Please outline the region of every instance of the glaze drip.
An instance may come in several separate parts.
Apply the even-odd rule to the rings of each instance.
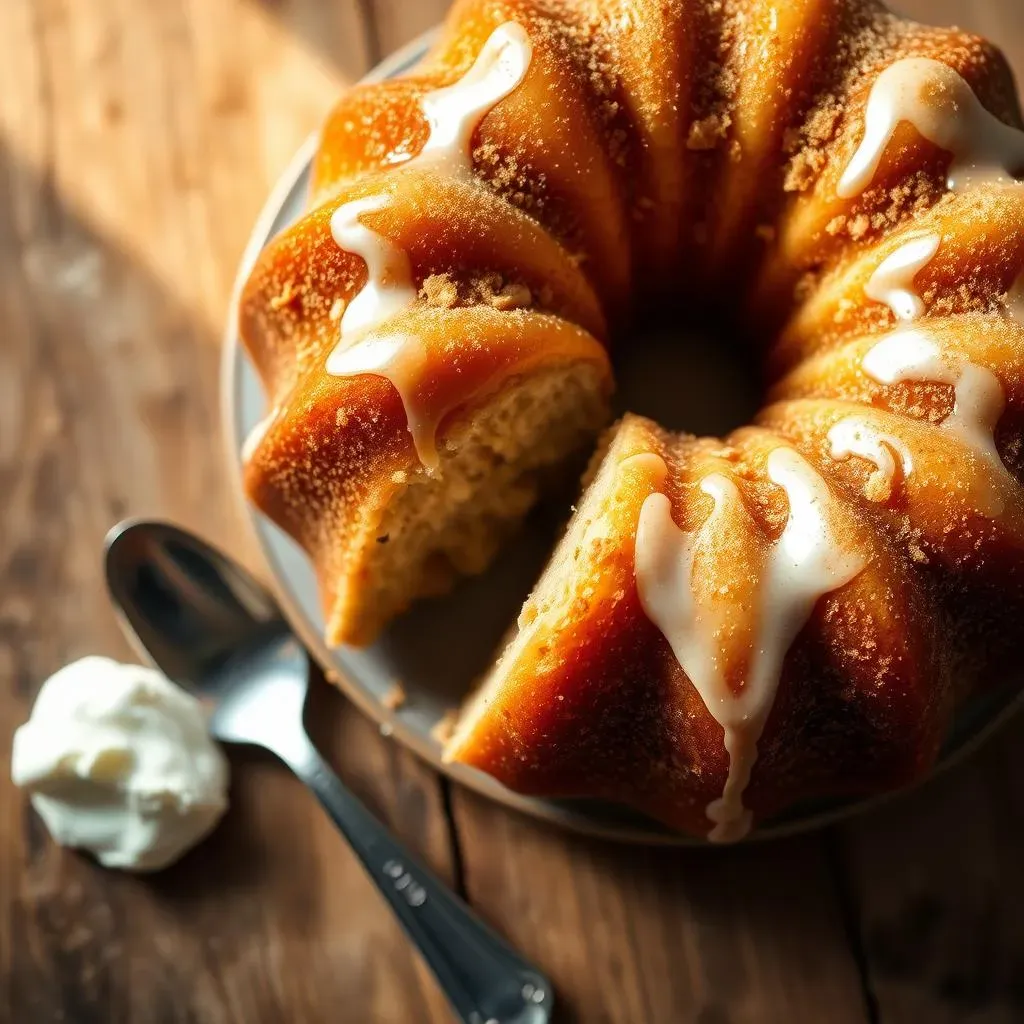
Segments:
[[[872,87],[865,110],[863,138],[838,182],[837,195],[848,200],[860,194],[872,183],[885,150],[899,123],[907,121],[929,142],[951,153],[953,158],[947,172],[947,186],[954,190],[985,182],[1009,183],[1024,172],[1024,133],[1003,123],[984,107],[966,81],[951,67],[935,59],[914,57],[898,60],[879,74]]]
[[[955,407],[938,427],[977,454],[991,470],[988,482],[971,481],[981,513],[999,517],[1005,505],[1005,485],[1010,479],[995,447],[994,432],[1006,402],[1001,383],[991,371],[956,355],[945,353],[929,332],[909,326],[926,312],[923,299],[913,287],[913,278],[936,253],[941,237],[932,234],[909,240],[883,261],[870,278],[864,290],[869,297],[887,304],[904,324],[875,344],[862,359],[863,372],[879,383],[890,384],[909,381],[953,385]],[[831,455],[837,461],[859,456],[875,466],[877,472],[865,490],[869,500],[884,501],[889,497],[899,468],[905,480],[914,470],[914,460],[907,445],[894,435],[879,430],[864,417],[852,416],[838,421],[828,432]],[[1018,295],[1019,279],[1007,294],[1006,311],[1014,317],[1023,298]]]
[[[937,426],[977,454],[989,467],[997,480],[1012,483],[996,449],[994,432],[1005,405],[1005,397],[1001,383],[992,371],[955,354],[944,353],[933,337],[921,329],[900,329],[886,336],[864,356],[863,371],[879,383],[920,382],[952,385],[954,389],[953,411]],[[979,496],[983,514],[998,516],[1004,508],[1003,487],[984,488]]]
[[[452,85],[427,93],[420,102],[429,125],[429,135],[421,151],[404,166],[426,166],[450,177],[473,180],[472,137],[481,120],[495,105],[513,92],[525,79],[532,57],[532,47],[526,31],[516,22],[506,22],[491,34],[473,65],[463,77]]]
[[[388,205],[388,196],[377,195],[352,201],[337,208],[331,219],[332,236],[339,247],[362,258],[367,266],[367,281],[345,310],[340,322],[342,341],[352,344],[386,320],[410,307],[416,300],[417,294],[407,253],[384,236],[367,227],[361,220],[362,215],[380,210]],[[337,373],[332,364],[337,348],[328,360],[327,372]]]
[[[831,428],[827,436],[830,446],[831,457],[840,462],[855,456],[872,463],[876,468],[876,476],[869,484],[866,493],[869,500],[884,501],[890,496],[899,471],[903,478],[913,472],[913,460],[910,450],[902,440],[887,432],[880,430],[864,417],[850,416],[842,419]]]
[[[332,353],[331,373],[342,376],[370,373],[386,378],[395,388],[402,400],[417,456],[425,469],[434,470],[440,464],[436,441],[437,428],[447,409],[434,407],[417,399],[416,385],[423,380],[427,366],[427,353],[422,340],[414,335],[381,333],[369,335],[350,348]]]
[[[882,261],[871,276],[865,287],[865,293],[870,299],[887,305],[898,319],[910,321],[919,318],[925,311],[924,301],[914,286],[914,279],[919,271],[925,267],[935,255],[941,240],[939,234],[930,234],[911,239],[902,245]]]
[[[329,355],[324,369],[331,375],[346,377],[370,373],[390,380],[402,399],[417,454],[424,468],[433,471],[439,464],[435,431],[449,408],[430,407],[417,399],[416,386],[426,368],[426,355],[421,341],[400,333],[375,338],[373,331],[386,321],[412,307],[418,297],[407,252],[361,222],[362,215],[384,208],[389,200],[385,194],[344,203],[332,214],[331,233],[339,247],[365,260],[368,281],[349,304],[340,321],[341,339]],[[448,177],[473,181],[471,144],[474,131],[482,118],[523,81],[533,53],[527,32],[518,23],[508,22],[493,31],[470,70],[455,84],[427,93],[420,101],[430,129],[424,148],[404,166],[423,166]]]
[[[424,425],[437,420],[417,404],[413,390],[416,372],[423,366],[422,343],[405,352],[406,335],[377,336],[373,332],[381,323],[413,306],[417,295],[407,254],[385,237],[367,227],[360,219],[362,215],[386,207],[387,196],[379,195],[342,204],[335,212],[331,221],[332,236],[340,247],[361,257],[367,265],[367,282],[346,309],[341,319],[341,340],[328,356],[325,366],[327,374],[343,377],[372,374],[388,379],[401,397],[417,454],[422,464],[429,469],[437,466],[437,452],[433,437],[424,438]]]
[[[750,830],[751,814],[742,801],[757,757],[757,746],[774,702],[786,655],[820,597],[847,584],[865,566],[864,557],[844,545],[831,521],[832,495],[822,477],[792,448],[773,449],[767,460],[768,477],[786,492],[790,512],[781,536],[761,557],[753,600],[739,592],[730,600],[718,586],[711,588],[693,570],[701,548],[713,548],[759,533],[734,481],[715,473],[702,480],[701,489],[715,500],[712,512],[697,532],[682,532],[672,519],[670,500],[663,494],[651,494],[642,505],[636,538],[635,569],[639,599],[647,617],[659,628],[714,719],[722,726],[730,765],[723,793],[705,809],[712,826],[708,839],[719,843],[740,839]],[[746,637],[749,649],[745,672],[738,686],[729,682],[722,667],[732,658],[721,642],[728,620],[742,615],[747,628],[731,636]]]

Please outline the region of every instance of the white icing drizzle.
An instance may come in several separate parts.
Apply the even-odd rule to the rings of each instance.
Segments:
[[[955,191],[977,182],[1013,182],[1013,173],[1024,172],[1024,133],[1003,123],[984,107],[966,81],[952,67],[931,58],[912,57],[898,60],[880,73],[872,86],[865,111],[863,138],[839,180],[837,191],[840,198],[851,199],[863,192],[873,180],[884,152],[898,124],[907,120],[928,141],[953,155],[947,174],[947,186]]]
[[[864,557],[844,547],[827,518],[832,496],[820,475],[794,449],[779,447],[768,456],[768,477],[785,490],[790,506],[785,529],[766,555],[758,580],[757,619],[747,672],[739,692],[728,685],[722,673],[722,653],[717,642],[721,614],[737,607],[714,606],[705,587],[695,588],[693,568],[696,549],[723,528],[724,517],[739,514],[745,521],[743,531],[756,530],[734,482],[717,473],[704,478],[700,487],[714,499],[714,510],[699,530],[686,534],[673,521],[669,500],[664,494],[651,494],[642,505],[636,538],[635,567],[639,599],[646,614],[661,631],[713,717],[722,727],[730,766],[722,796],[708,804],[706,815],[714,824],[708,839],[721,843],[742,838],[750,828],[751,815],[742,802],[757,756],[757,746],[774,701],[786,653],[820,597],[847,584],[864,566]]]
[[[421,151],[404,166],[426,165],[450,177],[472,179],[472,137],[481,120],[495,105],[513,92],[524,79],[532,58],[532,46],[527,33],[519,23],[508,22],[498,27],[489,37],[473,65],[462,78],[452,85],[432,91],[422,97],[421,105],[429,125],[429,135]]]
[[[1005,507],[1005,485],[1012,481],[999,456],[994,439],[995,429],[1006,403],[1000,380],[989,370],[955,354],[944,353],[931,333],[909,326],[926,312],[923,300],[913,288],[914,275],[934,256],[941,238],[934,233],[909,240],[881,263],[864,287],[868,297],[886,303],[904,324],[875,344],[862,359],[863,371],[879,383],[890,384],[909,381],[952,385],[954,389],[954,408],[938,427],[977,454],[990,468],[993,474],[987,482],[971,481],[982,514],[998,517]],[[909,447],[897,437],[879,430],[864,417],[853,416],[840,419],[828,432],[832,458],[842,461],[856,455],[873,464],[889,489],[896,477],[898,457],[904,479],[915,470]],[[1005,309],[1010,316],[1024,315],[1024,273],[1008,292]],[[883,501],[888,493],[867,489],[867,497]]]
[[[385,237],[367,227],[360,218],[363,214],[380,210],[388,205],[389,197],[383,193],[346,203],[337,208],[331,218],[331,234],[339,247],[362,258],[367,266],[367,280],[363,287],[347,306],[339,322],[343,345],[347,336],[351,344],[386,320],[410,307],[417,299],[408,254]],[[327,362],[327,372],[335,373],[331,361],[336,353],[336,348]]]
[[[862,416],[848,416],[837,422],[829,431],[827,436],[830,444],[830,454],[834,460],[843,461],[855,456],[874,464],[888,491],[880,497],[887,497],[895,479],[898,466],[904,478],[913,471],[913,460],[910,450],[903,441],[891,434],[880,430]]]
[[[339,247],[362,258],[367,266],[367,282],[349,304],[340,321],[341,340],[328,357],[325,368],[330,375],[353,376],[369,373],[385,377],[393,384],[402,399],[416,451],[424,467],[431,471],[439,465],[435,433],[443,410],[428,411],[416,405],[412,386],[421,373],[426,357],[421,343],[410,335],[373,336],[372,332],[387,320],[411,307],[417,299],[408,253],[362,223],[361,215],[385,207],[389,200],[385,194],[352,201],[337,208],[331,219],[332,236]],[[473,181],[471,138],[481,119],[523,81],[533,55],[528,33],[516,22],[506,22],[492,33],[471,68],[456,84],[427,93],[420,101],[430,129],[424,148],[403,166],[423,165],[445,176]]]
[[[886,336],[865,355],[862,364],[865,372],[879,383],[890,384],[909,381],[952,385],[954,389],[954,405],[952,411],[937,427],[955,437],[984,460],[999,480],[1006,481],[1008,474],[996,449],[994,431],[1005,406],[1005,397],[1001,383],[992,371],[955,354],[943,352],[933,337],[921,329],[899,329]],[[1002,512],[1004,499],[1001,493],[989,489],[983,502],[985,514],[996,516]]]
[[[417,402],[414,393],[416,383],[422,378],[426,360],[426,349],[421,339],[411,334],[370,334],[351,348],[334,351],[330,358],[329,372],[342,376],[370,373],[384,377],[394,386],[402,400],[414,446],[421,464],[428,470],[435,470],[440,463],[436,442],[436,430],[446,410]]]
[[[924,301],[913,285],[915,276],[934,256],[941,241],[941,235],[929,234],[910,239],[883,260],[872,274],[865,287],[865,293],[870,299],[886,304],[899,320],[915,320],[924,313]]]
[[[248,462],[263,439],[280,412],[279,406],[275,406],[262,418],[252,428],[244,440],[240,450],[240,457],[243,462]]]

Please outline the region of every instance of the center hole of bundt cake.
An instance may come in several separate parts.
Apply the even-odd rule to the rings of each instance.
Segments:
[[[761,385],[752,338],[729,321],[682,312],[643,320],[613,346],[616,382],[615,411],[620,415],[627,411],[647,416],[668,429],[703,435],[721,436],[751,420],[759,405]]]

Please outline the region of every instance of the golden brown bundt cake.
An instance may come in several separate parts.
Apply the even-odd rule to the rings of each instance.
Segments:
[[[265,250],[242,296],[241,331],[274,410],[246,446],[246,486],[254,501],[304,545],[319,571],[332,642],[366,643],[408,602],[482,568],[535,498],[543,478],[604,424],[611,379],[605,344],[637,345],[628,328],[641,306],[728,312],[749,323],[770,389],[756,421],[719,441],[674,434],[629,415],[608,435],[579,509],[521,617],[518,634],[467,709],[445,753],[526,793],[618,799],[684,830],[726,841],[801,799],[889,790],[921,776],[932,764],[956,706],[980,687],[1014,678],[1013,625],[1024,611],[1024,142],[1011,74],[993,46],[964,32],[913,25],[869,0],[459,0],[431,54],[409,78],[351,89],[330,117],[313,168],[312,212]]]
[[[804,798],[891,787],[919,773],[935,756],[952,700],[951,666],[944,646],[937,642],[938,614],[929,596],[916,593],[913,564],[853,507],[835,498],[813,464],[767,431],[745,428],[723,443],[669,434],[644,418],[628,416],[615,430],[606,454],[565,536],[519,619],[519,633],[480,692],[469,703],[448,750],[451,757],[478,766],[524,793],[583,793],[626,802],[682,830],[729,840],[747,830],[747,806],[760,818]]]

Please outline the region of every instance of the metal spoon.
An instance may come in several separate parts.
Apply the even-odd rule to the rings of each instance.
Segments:
[[[106,573],[109,592],[131,638],[167,677],[212,701],[211,732],[222,742],[256,744],[274,753],[309,787],[355,852],[434,974],[459,1019],[467,1024],[548,1024],[553,1006],[552,986],[394,839],[344,786],[314,748],[301,720],[309,675],[309,657],[284,620],[273,598],[242,567],[186,531],[160,522],[128,520],[113,528],[106,538]]]

